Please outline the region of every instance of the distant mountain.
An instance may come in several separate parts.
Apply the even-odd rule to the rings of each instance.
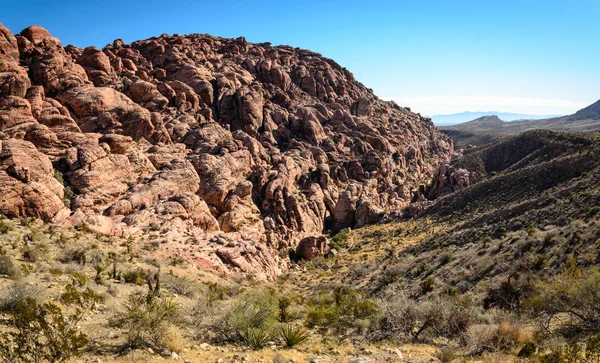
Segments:
[[[563,131],[583,131],[600,130],[600,100],[595,103],[578,111],[571,115],[543,119],[506,122],[496,115],[492,116],[481,117],[471,121],[452,126],[441,127],[442,129],[453,130],[487,132],[518,133],[529,130],[536,129],[541,129]]]
[[[503,112],[489,111],[487,112],[465,112],[453,114],[447,114],[431,116],[432,119],[435,125],[440,126],[448,126],[462,123],[482,117],[495,115],[505,121],[528,120],[543,119],[560,116],[561,115],[534,115]]]

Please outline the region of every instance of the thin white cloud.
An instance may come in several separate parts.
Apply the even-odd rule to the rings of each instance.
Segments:
[[[398,104],[411,107],[416,111],[429,115],[439,114],[456,113],[467,111],[488,111],[509,112],[533,114],[565,114],[572,113],[588,105],[584,102],[556,99],[527,98],[509,97],[479,96],[435,96],[431,97],[390,97],[390,99],[394,99]]]

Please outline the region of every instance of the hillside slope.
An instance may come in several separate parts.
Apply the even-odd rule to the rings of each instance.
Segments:
[[[119,39],[102,49],[64,46],[45,29],[33,25],[16,36],[0,25],[0,151],[0,212],[10,217],[35,217],[67,227],[80,225],[91,231],[110,236],[139,238],[140,244],[151,243],[149,235],[161,242],[158,254],[176,255],[195,268],[214,272],[250,273],[262,278],[277,275],[285,265],[277,251],[295,246],[302,238],[321,235],[324,230],[360,226],[377,220],[384,212],[407,205],[417,184],[430,178],[437,165],[451,156],[453,144],[426,119],[395,104],[382,101],[337,63],[316,53],[292,47],[248,43],[244,38],[226,39],[206,35],[162,36],[127,44]]]
[[[600,133],[568,133],[536,130],[527,132],[487,146],[468,151],[438,172],[429,190],[429,197],[436,200],[419,202],[420,208],[408,208],[421,217],[415,221],[415,231],[422,231],[419,239],[390,260],[375,262],[375,266],[394,266],[395,281],[416,291],[427,278],[435,279],[437,288],[446,289],[449,285],[480,293],[499,284],[513,274],[550,275],[562,272],[567,265],[569,256],[575,253],[579,266],[587,268],[595,266],[598,262],[596,244],[600,237],[598,221],[600,201]],[[392,225],[383,227],[371,227],[362,233],[393,237],[389,232],[377,233],[377,229],[394,230]],[[451,261],[440,262],[440,251],[451,257]]]

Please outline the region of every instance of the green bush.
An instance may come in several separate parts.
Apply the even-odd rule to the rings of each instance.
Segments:
[[[336,234],[336,235],[331,238],[331,243],[332,247],[338,250],[339,250],[347,248],[347,243],[349,236],[349,230],[347,229],[343,229]]]
[[[440,265],[444,265],[451,261],[454,257],[453,253],[450,251],[446,251],[442,253],[439,258]]]
[[[167,348],[170,338],[170,332],[173,327],[180,323],[181,319],[179,306],[173,299],[162,297],[155,297],[151,294],[146,295],[142,294],[134,294],[129,297],[125,305],[125,311],[118,314],[112,321],[112,325],[124,329],[128,347],[153,347],[160,350]]]
[[[9,225],[2,221],[0,221],[0,235],[5,234],[7,234],[11,229],[10,225]]]
[[[433,291],[435,281],[433,277],[430,276],[428,277],[420,283],[421,292],[422,294],[426,294],[429,292]]]
[[[18,303],[16,307],[10,314],[11,326],[15,329],[0,334],[0,356],[4,362],[65,362],[81,354],[88,342],[87,336],[78,330],[78,325],[82,320],[85,314],[97,300],[97,295],[87,290],[81,293],[68,284],[67,290],[60,298],[67,305],[76,307],[69,314],[63,313],[62,309],[54,303],[47,303],[41,304],[32,298],[28,298]]]
[[[307,315],[307,324],[310,326],[330,327],[338,329],[345,329],[353,326],[355,321],[359,319],[371,319],[375,317],[378,311],[377,306],[373,301],[363,297],[356,291],[346,286],[338,286],[331,292],[314,298],[309,301],[310,308]]]
[[[205,282],[205,284],[208,289],[207,294],[207,298],[208,304],[212,306],[216,301],[223,300],[228,296],[232,296],[232,292],[230,287],[219,285],[218,283],[212,282]]]
[[[127,283],[135,284],[140,286],[145,284],[145,275],[142,271],[138,270],[130,270],[125,272],[124,272],[122,276],[124,281]]]
[[[253,347],[253,342],[247,340],[254,339],[266,334],[270,336],[277,322],[278,316],[277,302],[270,290],[261,292],[247,293],[236,300],[231,309],[225,313],[217,323],[215,328],[220,334],[224,340],[234,342],[243,342]]]
[[[283,323],[287,323],[291,321],[293,319],[292,315],[289,310],[290,305],[291,307],[292,300],[288,297],[283,297],[278,300],[279,315],[278,316],[279,321]]]

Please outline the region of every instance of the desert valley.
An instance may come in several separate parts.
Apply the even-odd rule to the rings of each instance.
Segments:
[[[494,115],[438,129],[430,119],[396,102],[382,100],[335,61],[310,50],[199,34],[157,36],[129,43],[119,39],[102,48],[64,45],[46,29],[33,25],[21,31],[0,26],[0,359],[4,362],[319,362],[600,362],[600,101],[571,115],[548,119],[505,122]]]

